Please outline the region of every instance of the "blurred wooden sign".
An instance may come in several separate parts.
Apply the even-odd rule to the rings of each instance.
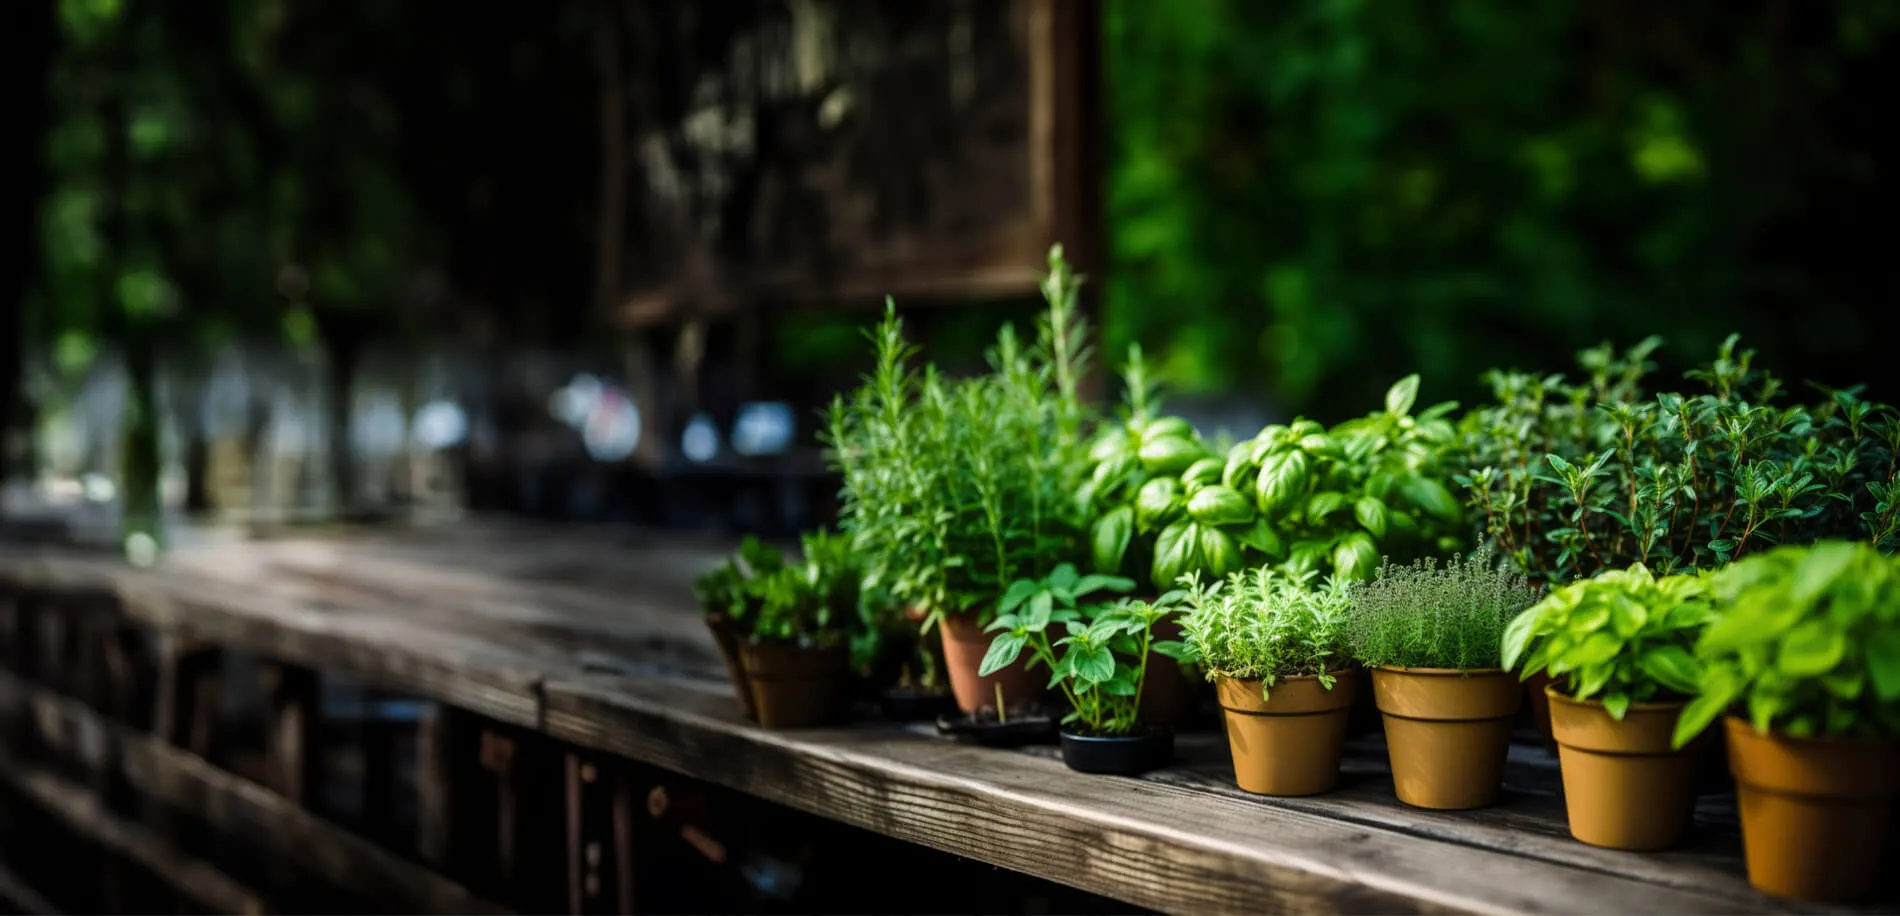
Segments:
[[[1084,268],[1095,263],[1097,222],[1093,136],[1098,40],[1096,0],[727,0],[718,4],[676,0],[612,5],[615,27],[603,30],[603,182],[601,298],[623,325],[636,326],[764,308],[872,305],[886,295],[941,299],[1033,294],[1052,242],[1061,241]]]

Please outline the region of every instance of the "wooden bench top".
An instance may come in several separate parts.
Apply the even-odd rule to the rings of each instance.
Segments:
[[[692,578],[721,559],[729,544],[693,537],[482,523],[341,537],[298,536],[181,548],[153,571],[51,548],[0,547],[0,578],[19,586],[111,591],[135,620],[297,664],[350,671],[382,686],[442,702],[873,831],[1164,911],[1540,912],[1649,913],[1818,911],[1759,895],[1745,884],[1732,796],[1704,797],[1692,845],[1666,853],[1624,853],[1587,846],[1568,837],[1555,760],[1533,745],[1514,746],[1502,805],[1471,812],[1434,812],[1403,806],[1392,794],[1382,741],[1374,736],[1351,745],[1340,790],[1311,798],[1271,800],[1235,788],[1225,745],[1218,731],[1180,735],[1177,765],[1137,778],[1094,776],[1067,771],[1050,747],[1003,752],[956,744],[923,727],[870,724],[823,730],[765,731],[742,720],[690,593]]]

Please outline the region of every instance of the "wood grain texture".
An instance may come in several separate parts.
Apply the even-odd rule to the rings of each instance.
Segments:
[[[117,856],[132,862],[171,886],[175,891],[213,912],[239,914],[263,913],[266,908],[259,895],[203,861],[181,854],[160,837],[105,810],[98,797],[82,787],[39,768],[0,757],[0,777],[14,790],[65,822],[73,830]]]
[[[503,913],[509,910],[471,893],[459,885],[324,820],[266,788],[221,770],[191,753],[105,721],[79,703],[0,672],[0,702],[24,704],[40,727],[40,741],[62,757],[78,756],[91,768],[112,757],[86,758],[85,745],[109,741],[116,750],[117,765],[134,792],[159,805],[192,813],[223,835],[290,861],[320,880],[404,912],[455,913]],[[75,786],[70,790],[96,806],[97,799]],[[73,736],[99,736],[73,741]]]
[[[1507,851],[1474,847],[1462,842],[1156,779],[1128,779],[1075,774],[1052,760],[961,746],[894,728],[775,732],[740,723],[729,699],[691,685],[627,679],[615,682],[549,683],[547,721],[550,734],[889,835],[1165,911],[1280,912],[1736,912],[1780,909],[1774,902],[1669,886],[1606,871],[1539,863]]]

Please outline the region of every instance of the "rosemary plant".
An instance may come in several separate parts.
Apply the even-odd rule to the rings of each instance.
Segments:
[[[1043,288],[1048,304],[1033,345],[1024,345],[1006,325],[988,355],[990,372],[971,378],[951,379],[927,364],[917,366],[915,348],[905,342],[893,302],[873,336],[877,367],[857,391],[833,401],[825,437],[831,464],[842,476],[840,519],[866,569],[866,584],[927,612],[926,629],[944,614],[976,613],[985,624],[1008,583],[1052,568],[1077,554],[1083,513],[1073,496],[1087,470],[1082,441],[1091,419],[1077,392],[1089,360],[1085,325],[1075,306],[1078,283],[1057,248],[1051,252],[1051,273]]]
[[[1356,584],[1352,589],[1347,633],[1354,656],[1364,665],[1472,670],[1501,668],[1501,639],[1509,622],[1540,599],[1542,591],[1531,588],[1526,578],[1508,570],[1488,545],[1465,556],[1455,556],[1442,566],[1430,557],[1401,567],[1386,561],[1372,580]]]

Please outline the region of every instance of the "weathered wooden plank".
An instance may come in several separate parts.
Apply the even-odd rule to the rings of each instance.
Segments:
[[[957,745],[889,727],[771,733],[739,722],[729,698],[686,684],[627,678],[616,682],[552,683],[547,687],[549,733],[565,741],[606,750],[871,830],[1157,909],[1172,911],[1275,912],[1344,911],[1415,912],[1732,912],[1778,908],[1764,897],[1739,907],[1733,899],[1636,880],[1610,872],[1561,867],[1505,853],[1164,782],[1077,774],[1051,761]]]
[[[54,814],[77,832],[116,855],[130,861],[212,912],[249,914],[266,912],[262,897],[205,862],[180,853],[156,835],[105,810],[99,798],[82,787],[37,768],[0,757],[0,779],[40,807]]]
[[[321,880],[371,900],[386,901],[403,912],[501,913],[509,910],[467,891],[461,886],[334,825],[264,787],[225,772],[184,750],[103,720],[79,703],[0,673],[0,696],[22,698],[38,720],[64,723],[41,736],[50,744],[69,734],[105,734],[117,749],[119,765],[134,791],[157,804],[196,815],[221,834],[291,861]]]

